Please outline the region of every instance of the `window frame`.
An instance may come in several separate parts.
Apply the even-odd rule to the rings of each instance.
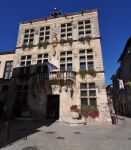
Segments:
[[[94,105],[95,103],[96,105],[93,106],[97,107],[97,94],[96,86],[95,82],[87,82],[89,83],[85,82],[81,82],[80,85],[80,97],[81,105],[83,105],[82,100],[84,100],[85,98],[87,105],[90,105],[91,103],[91,101],[89,101],[94,99],[95,101]],[[95,95],[90,95],[90,91],[95,91]],[[87,92],[87,95],[81,95],[82,92]],[[92,87],[90,87],[91,84],[95,85]]]
[[[33,28],[29,29],[25,29],[23,39],[23,45],[27,45],[32,44],[33,46],[34,42],[35,34],[35,29]],[[33,33],[32,31],[33,29]],[[28,32],[27,33],[27,31],[28,31]],[[25,43],[25,41],[26,41],[26,42]]]
[[[89,19],[88,20],[81,20],[81,21],[78,21],[78,28],[77,29],[78,29],[78,36],[80,39],[81,37],[87,37],[87,36],[91,36],[92,33],[91,33],[91,20]],[[86,32],[89,32],[88,34]],[[88,21],[88,22],[87,21]],[[87,23],[86,23],[87,22]],[[80,34],[81,33],[81,34]],[[83,35],[82,35],[83,34]]]
[[[60,34],[60,38],[66,40],[74,38],[73,37],[73,26],[72,22],[67,22],[69,23],[61,23]],[[67,25],[72,24],[69,26]],[[68,35],[71,34],[70,36]],[[63,27],[62,28],[62,26],[63,26]],[[70,30],[69,31],[69,29],[70,29]],[[63,30],[64,30],[64,31],[63,32]],[[63,36],[64,35],[66,36]]]
[[[21,56],[21,60],[20,65],[21,67],[28,66],[30,66],[32,61],[32,55],[24,55],[22,56]],[[22,58],[23,57],[25,57],[25,59]],[[23,62],[23,66],[22,64]],[[28,59],[28,57],[29,57],[29,58]],[[30,63],[29,64],[29,62],[30,62]],[[28,64],[29,65],[27,65],[27,64]]]
[[[50,34],[51,30],[50,32],[50,26],[48,25],[46,26],[41,26],[39,30],[39,43],[49,42],[50,38]],[[46,28],[49,27],[49,29]],[[49,32],[48,34],[46,33]],[[43,31],[42,29],[43,27]],[[42,34],[42,35],[41,36],[41,34]],[[47,38],[47,39],[46,40],[46,38]],[[42,39],[42,40],[41,41],[41,39]]]
[[[95,63],[94,65],[95,61],[94,59],[96,58],[94,58],[93,49],[80,49],[79,52],[79,69],[83,69],[90,70],[95,68]],[[87,65],[92,63],[93,65],[92,66],[94,67],[90,68],[89,69],[89,65]],[[84,65],[85,63],[85,67],[81,67],[83,63]],[[87,59],[90,57],[92,57],[92,59]],[[82,59],[83,58],[85,59]]]
[[[59,58],[60,64],[59,62],[60,66],[60,72],[61,71],[72,71],[73,69],[73,62],[72,51],[63,51],[65,52],[60,52],[60,60]],[[64,65],[65,67],[65,69],[62,69],[61,68],[63,68]],[[61,62],[61,60],[62,60],[62,61]],[[63,62],[63,60],[64,60],[64,61]],[[70,65],[70,66],[69,67],[69,65]]]

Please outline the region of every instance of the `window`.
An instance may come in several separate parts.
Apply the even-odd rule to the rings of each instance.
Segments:
[[[42,43],[46,41],[49,41],[50,35],[50,26],[44,26],[46,27],[41,27],[40,30],[39,39],[39,43]]]
[[[87,62],[87,66],[88,70],[94,69],[94,63],[92,62]]]
[[[86,63],[80,63],[80,69],[86,69]]]
[[[26,56],[21,56],[21,61],[20,66],[30,66],[31,64],[31,55],[24,55]]]
[[[97,98],[90,98],[90,105],[97,106],[96,99]]]
[[[11,79],[12,75],[13,67],[13,61],[7,61],[5,65],[4,75],[4,79]]]
[[[79,53],[79,57],[80,69],[84,69],[89,70],[94,69],[94,63],[93,50],[91,49],[83,49],[85,50],[80,50]]]
[[[65,39],[66,40],[72,38],[72,23],[67,23],[65,24],[61,24],[61,39]]]
[[[37,64],[46,63],[48,62],[48,53],[44,53],[42,54],[38,54],[37,59]]]
[[[78,24],[78,32],[79,38],[82,37],[92,36],[91,35],[91,27],[90,20],[87,20],[83,21],[79,21]]]
[[[70,65],[68,62],[67,67],[67,71],[72,71],[72,62]]]
[[[60,69],[61,71],[65,71],[66,69],[65,68],[65,64],[60,64]]]
[[[72,51],[68,51],[66,52],[61,52],[60,55],[60,70],[63,71],[72,71]]]
[[[97,106],[96,99],[96,88],[95,83],[80,83],[80,91],[81,105],[86,105],[84,104],[89,105]]]
[[[23,44],[30,45],[28,44],[33,44],[34,39],[35,29],[26,29],[24,35],[24,39]]]

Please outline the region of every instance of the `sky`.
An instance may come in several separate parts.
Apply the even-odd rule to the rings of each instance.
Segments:
[[[17,39],[19,24],[22,21],[34,19],[41,18],[49,16],[51,12],[55,7],[60,10],[64,12],[75,12],[83,10],[93,9],[97,8],[99,11],[99,22],[100,32],[102,40],[101,40],[103,56],[104,67],[106,80],[106,85],[110,84],[111,82],[110,78],[115,72],[119,65],[117,62],[123,50],[127,40],[131,34],[131,1],[129,0],[0,0],[0,50],[3,51],[15,49]]]

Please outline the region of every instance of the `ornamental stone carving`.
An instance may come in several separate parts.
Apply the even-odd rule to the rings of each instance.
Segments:
[[[52,46],[55,47],[57,46],[58,38],[57,37],[57,33],[54,33],[52,37]]]

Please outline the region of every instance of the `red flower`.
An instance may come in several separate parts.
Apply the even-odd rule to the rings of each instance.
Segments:
[[[79,112],[80,110],[77,105],[74,105],[70,106],[71,113],[72,112]]]

